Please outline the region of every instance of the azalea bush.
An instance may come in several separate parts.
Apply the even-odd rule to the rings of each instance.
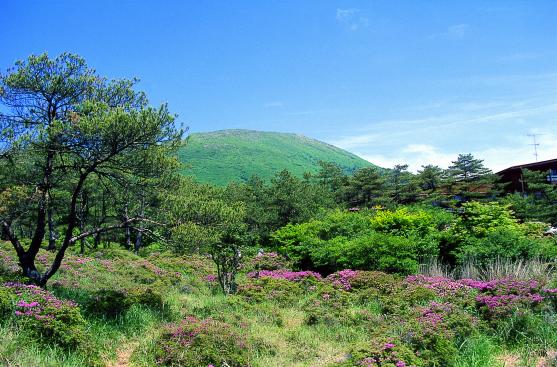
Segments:
[[[37,286],[18,283],[6,283],[4,286],[12,292],[15,303],[15,309],[14,313],[16,322],[20,325],[27,331],[38,337],[65,348],[74,348],[79,346],[85,341],[86,333],[86,323],[77,304],[71,301],[58,299],[50,293]]]
[[[248,260],[243,269],[249,272],[251,271],[268,270],[273,271],[271,270],[287,269],[292,267],[291,262],[283,256],[275,252],[259,252],[257,255]]]
[[[250,361],[253,354],[253,347],[248,340],[235,331],[231,325],[212,319],[201,320],[190,315],[178,323],[167,325],[155,342],[152,352],[155,359],[155,364],[162,366],[219,366],[242,367],[250,366]]]

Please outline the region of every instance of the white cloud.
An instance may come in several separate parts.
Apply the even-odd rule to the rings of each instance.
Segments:
[[[427,164],[437,165],[441,167],[448,167],[457,155],[450,153],[442,152],[434,146],[426,144],[410,144],[397,151],[394,151],[390,154],[374,154],[356,153],[356,154],[369,161],[382,167],[390,168],[397,164],[407,164],[410,171],[415,172],[420,169],[422,165],[429,165]]]
[[[340,9],[340,8],[336,10],[336,18],[337,22],[343,25],[353,32],[359,29],[367,27],[369,23],[368,18],[362,15],[362,12],[358,9],[353,8],[347,9]]]
[[[415,172],[420,169],[422,165],[426,165],[431,164],[446,168],[450,166],[452,161],[456,160],[459,154],[471,153],[477,158],[484,160],[485,166],[496,172],[511,166],[521,164],[535,162],[533,145],[531,146],[531,138],[525,135],[523,135],[512,144],[501,146],[496,146],[485,149],[466,151],[461,151],[454,149],[447,149],[443,150],[437,147],[426,144],[410,144],[400,149],[390,152],[382,154],[372,154],[360,152],[354,153],[369,161],[382,167],[390,168],[397,164],[408,164],[410,171]],[[557,158],[557,133],[546,133],[538,135],[538,161],[553,159]]]

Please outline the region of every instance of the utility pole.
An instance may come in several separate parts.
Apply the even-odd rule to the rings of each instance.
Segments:
[[[537,141],[536,137],[543,134],[538,134],[532,133],[534,134],[528,134],[526,135],[533,138],[533,144],[529,144],[532,145],[534,148],[534,152],[535,160],[537,163],[538,159],[538,151],[537,147],[540,145]]]

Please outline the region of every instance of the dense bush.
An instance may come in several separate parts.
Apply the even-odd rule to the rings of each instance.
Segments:
[[[317,269],[323,269],[326,273],[347,268],[363,270],[375,270],[403,274],[415,273],[418,269],[420,257],[437,257],[437,247],[436,242],[375,232],[370,232],[365,235],[351,239],[335,239],[318,248],[314,249],[311,253],[312,262]]]
[[[10,289],[15,296],[16,301],[15,306],[15,317],[18,324],[22,325],[24,329],[40,338],[65,348],[73,348],[77,347],[85,341],[85,333],[86,323],[77,305],[71,301],[61,300],[41,288],[31,285],[25,285],[18,283],[6,283],[6,287]]]
[[[243,270],[250,272],[252,271],[267,270],[274,270],[291,268],[292,264],[283,256],[275,252],[262,252],[264,253],[259,253],[254,257],[250,258],[247,263],[243,265]]]
[[[252,302],[274,301],[280,304],[287,305],[297,301],[303,295],[310,291],[315,290],[321,277],[318,273],[308,271],[298,272],[284,270],[268,271],[264,270],[262,271],[256,271],[248,274],[249,281],[239,286],[238,294],[243,297]]]
[[[100,315],[110,317],[114,317],[119,315],[130,309],[135,304],[142,305],[160,311],[164,308],[164,301],[161,293],[149,287],[136,287],[128,289],[100,289],[91,293],[84,306],[88,313],[96,315]]]
[[[171,366],[216,366],[245,367],[250,365],[250,357],[253,353],[248,341],[235,331],[230,325],[211,319],[200,320],[194,317],[187,317],[181,323],[168,325],[156,341],[154,347],[153,353],[156,365]]]
[[[543,237],[543,224],[530,223],[520,224],[514,215],[509,205],[505,205],[495,202],[484,203],[476,202],[463,203],[463,211],[456,219],[448,232],[449,236],[445,236],[443,243],[440,249],[442,258],[454,264],[461,264],[468,259],[473,258],[478,264],[483,265],[489,262],[500,258],[517,259],[530,259],[538,257],[553,259],[557,254],[557,247],[554,240]]]
[[[0,321],[5,319],[9,317],[14,311],[14,295],[13,291],[9,288],[5,287],[0,287]]]
[[[297,225],[288,225],[277,231],[272,236],[274,246],[293,261],[299,268],[312,268],[324,273],[330,273],[347,268],[366,270],[376,270],[407,274],[416,272],[421,258],[438,256],[439,243],[438,228],[442,226],[441,216],[436,216],[422,210],[409,211],[405,210],[392,211],[382,211],[375,214],[365,213],[333,212],[321,220],[315,220]]]

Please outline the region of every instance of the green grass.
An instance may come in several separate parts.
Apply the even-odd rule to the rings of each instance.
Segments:
[[[184,146],[180,149],[178,154],[180,159],[186,166],[183,170],[183,174],[195,176],[200,182],[224,185],[231,181],[245,181],[255,174],[263,178],[268,179],[283,169],[287,169],[297,176],[302,177],[305,172],[316,172],[319,168],[318,164],[319,160],[336,163],[347,172],[351,172],[357,169],[374,165],[351,153],[323,142],[300,135],[288,133],[266,132],[246,130],[223,130],[214,132],[191,134]]]
[[[107,284],[130,283],[146,277],[147,271],[143,267],[147,261],[152,264],[156,261],[164,269],[183,269],[182,281],[164,291],[165,308],[156,310],[136,304],[124,313],[114,318],[104,318],[83,313],[87,323],[88,339],[84,346],[76,350],[66,351],[38,340],[10,318],[0,324],[0,365],[49,367],[106,366],[126,365],[146,367],[156,365],[154,350],[159,347],[158,338],[168,323],[177,324],[187,316],[194,316],[200,320],[215,320],[225,324],[248,341],[251,367],[332,367],[346,360],[354,347],[373,343],[373,334],[376,329],[398,320],[384,313],[379,300],[371,299],[363,303],[353,300],[345,306],[339,320],[328,323],[307,323],[311,310],[303,306],[314,297],[311,292],[292,299],[267,299],[261,302],[247,302],[243,295],[225,296],[203,278],[212,269],[212,263],[207,258],[158,256],[147,258],[131,256],[120,250],[109,255],[115,263],[99,278],[100,266],[92,260],[83,266],[73,265],[80,270],[80,282],[75,286],[63,287],[55,291],[58,297],[81,301],[95,286],[104,288]],[[459,345],[454,367],[506,367],[535,366],[545,354],[557,349],[557,333],[553,312],[547,315],[519,319],[509,318],[491,332],[481,329]],[[364,309],[369,316],[366,321],[344,322]],[[58,280],[67,280],[73,273],[67,270],[60,272]],[[123,265],[127,270],[121,273],[116,265]],[[241,275],[240,282],[249,281]],[[75,258],[70,254],[68,260]]]

